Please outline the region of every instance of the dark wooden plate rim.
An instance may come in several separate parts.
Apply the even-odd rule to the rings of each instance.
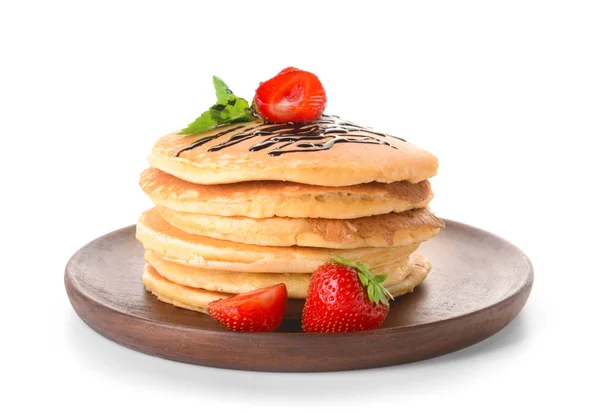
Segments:
[[[434,321],[411,325],[384,327],[367,331],[344,333],[335,333],[336,337],[342,338],[346,336],[368,335],[380,335],[397,331],[417,330],[423,328],[430,328],[438,324],[444,324],[451,320],[456,321],[474,317],[483,312],[487,312],[495,308],[500,307],[518,298],[522,293],[531,289],[533,282],[534,270],[530,260],[516,245],[497,235],[485,230],[453,220],[442,218],[446,223],[454,226],[463,227],[484,233],[489,237],[492,237],[510,246],[520,255],[526,266],[528,273],[521,286],[515,289],[514,293],[489,306],[454,317],[444,318]],[[79,249],[71,258],[67,264],[65,271],[65,283],[69,292],[75,292],[98,305],[113,312],[129,318],[166,326],[190,331],[199,330],[212,335],[237,337],[241,335],[248,335],[248,333],[242,333],[227,331],[210,330],[197,327],[189,327],[179,324],[161,321],[124,312],[106,303],[100,302],[80,289],[74,289],[66,283],[67,277],[72,284],[79,284],[71,275],[69,269],[75,257],[84,249],[96,240],[92,240]],[[331,334],[324,334],[300,332],[283,332],[261,333],[250,333],[255,337],[272,337],[277,334],[287,337],[299,337],[310,336],[312,340],[318,337],[330,338]],[[132,230],[136,225],[129,225],[102,235],[109,236],[118,232]]]

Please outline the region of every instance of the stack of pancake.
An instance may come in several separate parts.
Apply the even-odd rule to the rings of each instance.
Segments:
[[[438,233],[444,224],[429,211],[428,204],[433,196],[428,179],[437,172],[437,159],[429,153],[399,138],[373,131],[332,116],[324,116],[317,121],[300,125],[251,122],[222,127],[199,135],[170,134],[158,140],[148,158],[151,167],[141,174],[140,185],[156,206],[142,214],[137,225],[137,238],[144,245],[146,265],[142,278],[146,288],[160,300],[183,308],[205,312],[209,302],[275,284],[286,283],[289,298],[300,299],[306,298],[311,272],[335,255],[366,264],[374,274],[389,274],[384,284],[394,297],[410,292],[425,279],[432,265],[416,251],[420,244]]]

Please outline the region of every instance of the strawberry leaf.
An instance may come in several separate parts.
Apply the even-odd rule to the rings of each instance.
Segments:
[[[377,301],[375,297],[374,284],[369,282],[367,290],[369,298],[371,302],[375,302]]]
[[[369,280],[366,275],[361,272],[357,272],[358,275],[362,285],[364,286],[368,286],[369,282]]]
[[[376,304],[381,304],[389,307],[388,299],[394,300],[392,295],[381,283],[387,279],[387,274],[381,274],[374,276],[371,274],[367,266],[363,263],[354,263],[342,257],[334,256],[330,260],[334,263],[352,268],[356,271],[360,281],[363,286],[366,287],[368,297],[370,301]]]
[[[356,265],[352,262],[342,257],[338,256],[333,256],[330,260],[335,263],[353,268],[358,269]]]
[[[373,277],[373,281],[377,283],[381,283],[387,279],[387,274],[381,274]]]
[[[355,266],[356,268],[357,266],[358,270],[366,274],[369,273],[368,267],[365,264],[361,263],[356,263]]]

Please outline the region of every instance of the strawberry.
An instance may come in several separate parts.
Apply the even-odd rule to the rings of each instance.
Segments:
[[[277,75],[279,75],[291,72],[299,71],[301,69],[298,69],[294,67],[287,67],[278,73]]]
[[[304,331],[314,333],[350,332],[373,329],[381,325],[389,312],[388,298],[394,299],[391,295],[380,283],[387,279],[387,275],[372,276],[365,265],[359,263],[355,264],[342,258],[334,257],[331,261],[320,266],[311,276],[308,293],[302,316],[302,327]]]
[[[291,67],[287,67],[271,79],[261,83],[257,89],[254,99],[254,105],[261,116],[268,122],[296,122],[301,123],[313,121],[319,118],[324,111],[327,99],[324,88],[317,76],[312,73]]]
[[[208,306],[208,313],[210,317],[223,324],[229,329],[233,331],[244,332],[270,332],[276,330],[282,322],[285,313],[287,301],[287,290],[285,284],[281,283],[276,285],[237,295],[232,297],[211,302]]]

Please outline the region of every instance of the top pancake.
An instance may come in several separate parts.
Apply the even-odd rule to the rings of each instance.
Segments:
[[[176,132],[160,138],[154,146],[148,159],[150,165],[186,181],[206,185],[265,180],[288,181],[313,185],[330,186],[346,186],[372,182],[390,183],[400,181],[416,183],[436,175],[438,163],[437,158],[428,152],[399,138],[373,131],[331,116],[324,116],[318,120],[305,124],[268,124],[258,121],[230,125],[194,135],[180,135]]]

